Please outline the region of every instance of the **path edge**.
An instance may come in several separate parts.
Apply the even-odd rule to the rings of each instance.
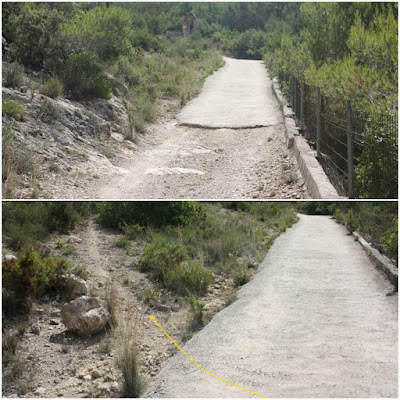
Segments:
[[[370,259],[375,265],[377,269],[381,270],[386,276],[391,283],[398,289],[398,271],[389,258],[381,254],[378,250],[374,248],[356,231],[352,233],[355,238],[360,244]]]
[[[345,197],[339,195],[322,168],[315,155],[315,151],[311,149],[308,143],[299,133],[300,128],[296,126],[295,118],[295,114],[289,106],[280,89],[277,78],[272,78],[272,89],[280,105],[284,120],[286,144],[289,149],[293,148],[300,172],[301,172],[306,188],[306,192],[312,199],[345,199]]]

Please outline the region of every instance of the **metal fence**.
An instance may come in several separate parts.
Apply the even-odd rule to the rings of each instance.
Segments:
[[[350,100],[341,102],[329,97],[321,95],[320,89],[304,84],[293,77],[282,74],[279,79],[308,141],[316,149],[318,159],[331,181],[340,193],[351,198],[362,197],[362,193],[368,193],[370,198],[397,198],[398,194],[398,117],[397,110],[379,114],[368,114],[354,109]]]

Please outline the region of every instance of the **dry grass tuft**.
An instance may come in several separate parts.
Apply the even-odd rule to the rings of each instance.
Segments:
[[[143,390],[143,382],[139,373],[140,363],[139,358],[138,343],[140,319],[133,309],[129,309],[125,320],[119,324],[119,330],[120,344],[119,349],[118,360],[122,373],[124,392],[124,397],[129,398],[138,398]]]

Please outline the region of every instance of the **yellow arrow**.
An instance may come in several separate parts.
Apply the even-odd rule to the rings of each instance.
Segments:
[[[208,374],[219,380],[224,382],[230,385],[240,389],[256,395],[264,398],[268,398],[267,397],[239,386],[229,382],[223,379],[208,371],[202,367],[196,362],[185,352],[182,349],[168,334],[161,326],[156,320],[154,316],[150,316],[150,319],[154,321],[155,323],[164,333],[174,344],[187,358],[197,366]]]

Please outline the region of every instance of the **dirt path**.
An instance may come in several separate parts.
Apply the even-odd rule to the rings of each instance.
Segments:
[[[223,379],[265,396],[274,397],[397,397],[398,345],[397,296],[387,297],[392,288],[382,274],[375,269],[361,248],[352,237],[346,235],[346,229],[328,217],[312,216],[301,216],[300,221],[284,235],[278,238],[270,250],[254,279],[239,291],[238,300],[215,316],[213,320],[184,346],[184,350],[203,367]],[[183,354],[179,353],[168,361],[146,393],[146,397],[257,397],[209,376],[193,364]]]
[[[49,398],[112,397],[123,397],[120,371],[117,360],[119,342],[117,333],[114,338],[111,329],[84,340],[66,331],[65,327],[61,322],[61,309],[65,301],[61,296],[43,297],[39,303],[33,305],[29,320],[20,321],[17,325],[3,326],[6,332],[16,332],[16,327],[25,326],[24,334],[19,336],[18,357],[3,370],[3,397],[45,397]],[[150,319],[150,315],[154,315],[181,344],[191,315],[190,308],[186,301],[156,287],[138,267],[138,261],[145,245],[144,241],[131,241],[129,250],[116,247],[115,243],[122,235],[100,227],[94,220],[90,219],[87,227],[80,229],[73,233],[82,241],[73,244],[74,252],[67,257],[73,266],[83,265],[88,273],[88,283],[91,295],[109,298],[111,291],[116,301],[121,324],[127,321],[127,314],[137,318],[139,329],[138,336],[141,372],[146,381],[151,381],[158,372],[163,364],[176,350],[169,340]],[[207,311],[217,312],[223,307],[227,299],[234,292],[233,281],[215,275],[209,294],[201,299],[207,306]],[[66,247],[56,248],[55,242],[50,241],[47,245],[55,255],[62,255]],[[146,294],[157,292],[159,297],[151,301],[146,300]],[[58,243],[67,241],[67,235],[54,238]],[[39,326],[39,334],[31,332],[32,325]],[[216,290],[224,285],[224,291]],[[12,379],[4,378],[13,375]],[[18,379],[13,378],[18,373]]]
[[[286,148],[282,120],[277,102],[271,91],[271,81],[262,63],[254,61],[227,59],[227,65],[208,79],[200,96],[188,104],[175,119],[172,112],[164,113],[158,122],[150,126],[148,132],[138,140],[137,151],[121,165],[121,170],[118,174],[100,175],[100,179],[88,183],[82,198],[123,199],[181,199],[276,198],[303,198],[304,194],[303,182],[297,170],[295,159],[292,151]],[[185,126],[181,124],[203,126],[199,128]]]

